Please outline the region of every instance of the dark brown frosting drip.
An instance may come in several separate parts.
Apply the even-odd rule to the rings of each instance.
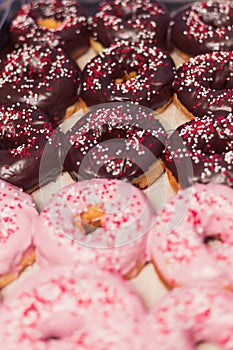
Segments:
[[[182,188],[188,187],[195,183],[208,183],[210,182],[226,184],[233,188],[233,114],[225,111],[219,111],[211,115],[207,115],[202,118],[197,118],[179,127],[169,138],[166,150],[163,155],[163,160],[166,166],[172,173]]]
[[[75,62],[70,59],[61,48],[54,49],[39,46],[31,47],[26,45],[7,54],[6,58],[0,60],[0,103],[10,102],[13,103],[20,102],[37,106],[46,112],[53,118],[60,120],[65,116],[66,109],[77,101],[79,96],[80,74],[80,69]]]
[[[0,178],[17,186],[21,187],[25,190],[31,190],[36,187],[43,185],[55,179],[57,175],[61,172],[60,157],[62,150],[62,133],[57,129],[55,130],[48,116],[36,107],[18,103],[13,104],[0,104]],[[43,156],[43,164],[42,161],[42,154]]]
[[[159,158],[164,147],[166,138],[166,132],[158,120],[145,108],[140,106],[124,104],[111,103],[95,107],[86,115],[82,118],[70,129],[66,135],[69,145],[69,149],[65,167],[76,180],[96,178],[107,178],[124,179],[130,181],[148,171],[149,167]]]
[[[147,0],[125,0],[121,1],[117,0],[111,0],[101,3],[96,12],[89,22],[90,30],[94,39],[102,44],[105,48],[118,41],[123,39],[126,40],[135,40],[139,42],[143,41],[145,45],[158,46],[165,48],[167,48],[167,30],[170,17],[164,6],[155,1]]]
[[[61,46],[68,54],[72,55],[72,52],[81,48],[89,43],[89,33],[87,29],[87,15],[86,10],[75,1],[73,0],[37,0],[30,3],[24,4],[19,11],[14,19],[10,28],[11,37],[13,42],[27,43],[31,45],[48,45],[52,47]],[[51,28],[40,27],[39,22],[41,20],[50,20],[57,21],[59,27]]]
[[[196,56],[183,63],[183,65],[177,70],[177,74],[174,83],[174,90],[181,104],[195,117],[201,117],[210,112],[212,113],[221,109],[229,112],[233,110],[233,52],[229,51],[223,52],[214,52]]]
[[[118,101],[121,102],[133,102],[153,109],[157,109],[163,106],[171,97],[173,92],[172,85],[175,73],[175,66],[173,61],[167,52],[159,48],[148,48],[148,47],[132,45],[127,42],[123,41],[111,47],[92,59],[83,70],[80,96],[88,106],[106,102]],[[118,84],[116,80],[122,77],[126,72],[129,73],[133,71],[136,72],[136,77]]]
[[[200,1],[183,8],[176,13],[172,21],[171,38],[172,43],[177,49],[190,56],[194,56],[198,54],[205,53],[212,51],[227,50],[233,50],[233,5],[231,0],[221,1],[211,0],[209,1]]]

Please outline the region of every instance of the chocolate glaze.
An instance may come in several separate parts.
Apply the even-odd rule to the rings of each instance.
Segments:
[[[232,1],[227,0],[225,1],[219,1],[213,0],[211,1],[202,1],[196,2],[179,10],[172,19],[171,36],[171,40],[174,47],[175,47],[187,55],[191,56],[212,51],[227,50],[233,50],[233,6]]]
[[[231,111],[233,110],[233,52],[224,51],[226,52],[216,52],[200,55],[190,59],[183,64],[177,71],[176,77],[174,81],[174,90],[181,104],[195,117],[201,117],[210,112],[212,113],[220,109],[222,110]]]
[[[173,61],[167,52],[162,49],[158,48],[153,49],[148,47],[132,45],[127,42],[123,41],[113,45],[99,55],[93,58],[85,67],[82,74],[81,91],[80,96],[88,106],[106,102],[116,101],[123,102],[132,102],[155,109],[162,107],[170,99],[173,92],[172,85],[175,72],[175,66]],[[136,71],[137,76],[120,84],[116,84],[116,79],[121,78],[126,72],[128,73]]]
[[[164,6],[155,1],[145,0],[125,0],[121,1],[117,0],[110,0],[99,5],[94,16],[90,19],[89,24],[93,39],[101,43],[104,48],[108,47],[112,44],[122,39],[135,40],[139,42],[143,41],[145,45],[159,46],[167,49],[167,30],[170,17]]]
[[[146,172],[149,168],[160,156],[165,144],[166,136],[166,132],[160,123],[146,108],[139,106],[127,104],[110,103],[103,106],[93,107],[92,111],[87,114],[82,118],[70,129],[66,135],[69,145],[68,155],[65,164],[65,169],[71,173],[72,177],[76,180],[81,180],[95,178],[107,178],[124,179],[131,181]]]
[[[218,111],[211,115],[207,115],[202,118],[197,118],[181,126],[169,137],[167,146],[162,158],[166,166],[172,173],[182,188],[188,187],[195,183],[203,183],[205,184],[210,182],[226,184],[233,187],[233,114],[225,111]]]
[[[55,130],[47,115],[35,106],[31,106],[19,103],[14,104],[0,104],[0,178],[17,186],[21,187],[25,190],[31,191],[35,187],[41,186],[55,179],[62,169],[60,162],[62,151],[62,133],[57,129]],[[43,156],[43,164],[42,161],[42,154]]]
[[[85,46],[88,46],[89,40],[89,33],[87,29],[87,15],[86,10],[75,1],[69,0],[37,0],[30,3],[24,4],[15,17],[10,28],[11,37],[13,42],[27,43],[31,45],[48,45],[52,47],[61,46],[69,55]],[[37,22],[42,19],[54,19],[62,24],[56,29],[48,29],[40,27]]]
[[[39,46],[33,47],[24,45],[8,54],[4,59],[0,60],[0,102],[3,103],[11,101],[13,103],[20,102],[37,106],[46,112],[53,118],[60,121],[65,115],[67,108],[77,102],[79,96],[80,74],[80,69],[61,48],[54,49]]]

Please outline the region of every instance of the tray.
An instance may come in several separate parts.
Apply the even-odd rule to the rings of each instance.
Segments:
[[[147,264],[136,278],[129,281],[141,296],[149,310],[160,298],[169,292],[159,278],[151,264]],[[155,183],[145,190],[146,195],[149,197],[155,208],[158,211],[162,209],[167,199],[175,194],[169,184],[166,174],[163,174]],[[73,181],[68,173],[64,173],[54,182],[50,183],[33,193],[32,195],[39,211],[41,211],[49,200],[52,194],[61,188],[73,182]],[[169,133],[173,131],[174,129],[188,120],[188,118],[172,103],[163,113],[156,115]],[[13,291],[27,276],[35,273],[40,268],[35,264],[25,270],[18,279],[2,290],[2,294],[3,298]],[[83,113],[81,110],[65,121],[62,125],[64,132],[68,130],[78,119],[82,117]],[[82,70],[88,60],[95,56],[95,54],[91,47],[87,52],[87,53],[78,59],[77,62]],[[207,344],[198,345],[198,349],[207,350],[212,350],[216,349],[214,346]],[[184,61],[174,52],[172,56],[177,67]],[[185,1],[178,0],[173,2],[173,4],[183,2]],[[172,1],[164,0],[164,2],[171,4]]]

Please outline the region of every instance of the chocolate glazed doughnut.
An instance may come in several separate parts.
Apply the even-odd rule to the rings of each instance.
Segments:
[[[20,102],[36,106],[43,110],[55,120],[59,120],[70,115],[79,108],[79,103],[80,69],[77,65],[61,48],[53,49],[46,47],[36,46],[34,47],[25,45],[13,51],[0,61],[0,103],[11,102],[13,103]]]
[[[170,18],[170,17],[164,6],[155,1],[147,0],[125,0],[121,1],[117,0],[109,0],[111,1],[101,3],[93,17],[89,20],[89,25],[92,37],[91,39],[91,43],[96,52],[100,52],[114,43],[122,39],[131,40],[139,42],[144,42],[145,45],[157,46],[167,48],[167,30]]]
[[[195,183],[201,183],[205,184],[211,182],[225,184],[233,188],[233,114],[225,111],[219,111],[211,115],[207,115],[202,118],[197,118],[180,126],[169,138],[166,150],[162,157],[164,163],[172,186],[175,190],[188,187]]]
[[[199,1],[195,2],[191,5],[187,6],[176,13],[171,22],[172,23],[171,30],[171,41],[175,49],[185,58],[207,52],[216,51],[233,50],[233,4],[231,0],[220,1],[218,0],[209,0],[207,1]]]
[[[87,28],[87,14],[84,8],[79,5],[75,0],[37,0],[30,3],[24,4],[19,11],[13,21],[10,30],[12,41],[16,43],[26,43],[32,45],[48,45],[52,47],[60,46],[73,58],[75,59],[86,51],[89,46],[89,34]]]
[[[166,132],[158,120],[144,107],[128,104],[109,103],[102,106],[96,106],[82,118],[67,132],[66,136],[69,146],[68,154],[65,163],[65,168],[75,180],[81,180],[95,178],[102,178],[123,179],[131,182],[140,188],[145,188],[155,181],[162,173],[163,170],[160,163],[160,156],[164,148],[166,137]]]
[[[229,112],[233,110],[233,51],[219,51],[196,56],[183,63],[177,71],[174,81],[174,103],[190,118],[201,117],[209,113],[213,113],[219,109],[228,111]]]
[[[85,67],[82,74],[80,97],[87,106],[108,102],[116,101],[123,102],[133,102],[151,108],[160,112],[165,109],[171,101],[173,91],[172,86],[175,73],[175,66],[173,61],[167,52],[159,48],[149,48],[142,45],[134,45],[126,41],[123,41],[113,45],[91,60]]]
[[[54,130],[53,126],[47,115],[35,106],[31,106],[19,103],[14,104],[0,104],[0,178],[16,186],[21,187],[26,191],[31,192],[35,189],[55,179],[60,172],[62,168],[59,161],[61,152],[62,135],[59,129]],[[46,158],[44,161],[43,168],[40,168],[41,157],[45,149],[46,146]]]

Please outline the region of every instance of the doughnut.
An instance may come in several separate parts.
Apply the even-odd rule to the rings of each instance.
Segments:
[[[39,187],[53,180],[61,173],[62,167],[60,164],[60,157],[62,145],[62,134],[57,127],[56,131],[48,116],[35,106],[18,103],[0,104],[0,178],[17,186],[28,192],[32,192]]]
[[[210,182],[221,183],[233,187],[233,114],[225,111],[220,110],[210,115],[207,115],[202,118],[197,118],[178,127],[170,136],[167,142],[166,149],[163,154],[162,158],[168,177],[173,188],[176,192],[180,188],[185,188],[190,186],[195,183],[201,183],[205,184]]]
[[[130,182],[139,188],[144,189],[150,185],[162,174],[163,170],[160,157],[165,146],[166,138],[166,132],[161,124],[147,108],[131,104],[108,103],[103,105],[92,108],[90,112],[83,116],[66,134],[66,139],[69,146],[64,164],[64,169],[69,172],[74,180],[84,180],[94,178],[113,178],[125,180]]]
[[[150,232],[148,239],[148,255],[165,284],[170,288],[181,286],[201,285],[218,286],[222,288],[233,288],[233,279],[232,275],[233,261],[233,254],[232,250],[233,242],[233,238],[232,234],[233,226],[232,208],[233,202],[233,189],[225,185],[211,183],[206,185],[200,184],[196,184],[189,188],[181,190],[166,203],[163,210],[158,214],[158,218]]]
[[[38,0],[24,4],[20,9],[13,20],[9,31],[10,31],[11,38],[14,43],[25,43],[31,45],[49,45],[51,48],[60,46],[70,56],[75,59],[86,52],[89,46],[89,34],[87,28],[87,14],[85,9],[74,0]]]
[[[203,288],[194,286],[191,288],[178,288],[165,295],[153,308],[144,321],[142,325],[147,338],[147,350],[152,350],[156,349],[165,350],[178,350],[182,349],[189,350],[199,348],[202,343],[203,349],[221,349],[223,350],[232,349],[233,336],[232,334],[233,320],[232,316],[233,308],[233,299],[232,292],[221,289],[217,287],[212,289],[207,287]]]
[[[0,290],[18,277],[22,270],[33,263],[35,259],[35,251],[33,243],[33,238],[36,221],[39,218],[33,202],[31,196],[14,186],[4,181],[0,180]]]
[[[15,349],[34,350],[47,349],[45,350],[65,349],[69,350],[73,349],[86,350],[97,349],[101,350],[105,349],[118,350],[120,345],[125,350],[133,348],[137,350],[137,334],[141,319],[145,316],[145,308],[141,300],[131,288],[119,276],[88,266],[76,270],[70,266],[60,266],[41,271],[23,281],[15,291],[5,298],[1,306],[0,321],[0,334],[5,350]]]
[[[125,0],[121,1],[117,0],[110,0],[101,3],[94,14],[90,19],[88,24],[91,34],[90,42],[95,51],[99,53],[116,42],[123,39],[139,42],[144,42],[145,46],[157,46],[167,48],[167,30],[170,18],[169,14],[163,5],[158,3],[157,1],[145,0]]]
[[[233,101],[233,77],[232,73],[233,57],[233,52],[214,52],[198,55],[185,62],[178,68],[176,76],[174,80],[174,102],[177,107],[191,119],[195,117],[201,117],[208,113],[212,113],[220,109],[230,112],[232,111]]]
[[[61,48],[56,48],[52,49],[48,47],[36,46],[34,47],[25,45],[8,53],[4,59],[0,60],[0,103],[10,102],[14,103],[21,102],[39,107],[55,120],[60,120],[72,114],[76,109],[80,108],[78,100],[79,96],[80,78],[80,68],[65,54]]]
[[[126,277],[134,277],[145,263],[147,258],[146,244],[148,233],[156,215],[151,203],[143,192],[130,184],[120,180],[102,179],[94,179],[73,183],[55,193],[40,215],[35,235],[36,255],[36,262],[43,268],[49,265],[74,264],[78,266],[83,264],[97,266],[109,271],[115,271]]]
[[[95,57],[86,64],[82,73],[80,96],[87,106],[116,101],[117,102],[131,102],[145,106],[161,112],[167,107],[171,100],[173,92],[172,86],[175,70],[174,62],[167,52],[159,48],[151,48],[140,45],[129,44],[129,42],[123,41],[113,45]]]
[[[218,51],[233,50],[233,5],[231,0],[222,1],[220,0],[210,0],[206,1],[196,1],[190,5],[183,7],[175,13],[171,20],[171,43],[174,48],[182,57],[186,59],[190,57],[214,51]]]

